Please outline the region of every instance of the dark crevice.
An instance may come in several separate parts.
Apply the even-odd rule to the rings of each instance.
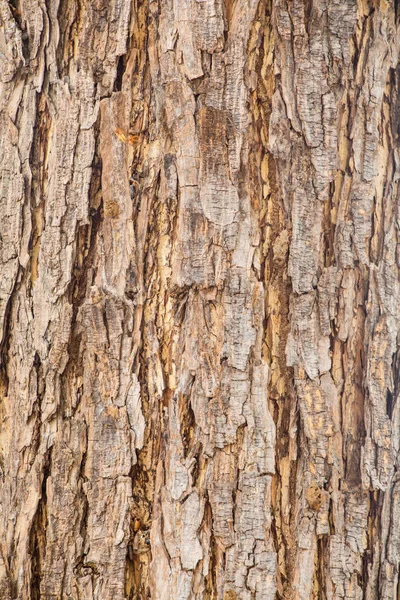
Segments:
[[[83,506],[80,525],[80,534],[83,540],[87,539],[86,538],[86,535],[88,523],[89,504],[85,494],[83,494]]]
[[[151,525],[152,513],[152,503],[154,484],[153,473],[148,472],[139,453],[138,452],[137,463],[131,468],[132,486],[133,490],[132,499],[130,525],[130,540],[127,547],[127,557],[125,567],[125,593],[128,599],[145,598],[149,598],[148,577],[147,569],[148,565],[148,561],[142,559],[143,553],[137,555],[134,550],[135,535],[143,536],[147,544],[149,539],[148,534]]]
[[[132,481],[132,503],[130,509],[130,541],[127,548],[127,557],[125,565],[125,596],[130,600],[149,597],[148,576],[148,565],[151,555],[151,546],[147,554],[135,554],[134,549],[135,536],[139,532],[147,532],[151,526],[155,486],[155,472],[148,469],[150,465],[157,464],[160,459],[162,442],[161,438],[163,429],[160,404],[155,407],[148,389],[148,362],[140,349],[137,356],[139,363],[137,371],[141,391],[142,411],[147,425],[144,434],[144,443],[142,449],[137,452],[136,463],[132,466],[130,474]],[[143,319],[140,324],[142,332],[141,338],[145,337]],[[154,436],[154,432],[159,432],[159,435]]]
[[[359,584],[362,589],[370,588],[372,593],[375,593],[372,597],[379,597],[377,584],[378,586],[379,577],[374,578],[370,583],[370,575],[373,563],[374,563],[374,549],[376,545],[374,536],[380,529],[380,523],[383,497],[380,491],[370,491],[369,496],[369,503],[368,524],[366,532],[367,546],[362,556],[362,571],[359,577]],[[372,587],[373,585],[377,586],[375,590],[371,589]]]
[[[316,577],[318,584],[318,600],[326,600],[327,597],[325,592],[326,586],[326,578],[325,567],[326,561],[328,554],[328,550],[329,544],[327,535],[317,539],[317,554]]]
[[[29,553],[31,557],[31,569],[30,596],[31,600],[41,600],[41,583],[43,576],[42,568],[46,553],[46,536],[48,520],[47,517],[47,480],[51,473],[51,459],[52,449],[50,448],[44,457],[43,470],[43,476],[41,490],[41,495],[35,515],[32,522],[29,539]]]
[[[187,394],[179,394],[178,401],[178,405],[180,428],[181,437],[184,451],[184,456],[186,458],[193,445],[196,420],[190,401],[191,392],[194,382],[194,377]]]
[[[8,396],[8,387],[9,383],[7,369],[7,359],[10,339],[9,338],[10,322],[13,298],[16,293],[16,283],[15,283],[6,305],[3,321],[3,335],[0,344],[0,388],[4,396]]]
[[[80,524],[80,534],[81,538],[85,541],[86,539],[88,523],[89,503],[86,495],[82,490],[82,508]],[[81,467],[81,471],[80,475],[82,478],[82,480],[85,479],[82,475],[84,468],[82,461]],[[78,564],[83,564],[85,556],[83,554]]]
[[[102,316],[103,324],[105,329],[107,341],[108,349],[110,346],[110,333],[108,323],[106,308],[106,306],[105,305],[102,311]]]
[[[25,29],[22,26],[22,17],[21,4],[19,0],[8,0],[8,3],[12,13],[14,19],[17,24],[19,29],[21,30]],[[26,46],[24,43],[23,53],[25,49],[26,51]],[[23,41],[27,40],[26,39],[25,36],[22,37]],[[23,57],[27,59],[27,55]]]
[[[398,400],[400,389],[400,351],[397,351],[393,357],[392,368],[394,386],[393,387],[393,394],[388,389],[388,394],[390,394],[390,397],[387,396],[387,413],[390,419],[392,418],[395,406]]]
[[[325,248],[324,255],[324,266],[327,268],[335,264],[335,240],[336,224],[332,221],[333,201],[335,190],[335,184],[333,180],[329,185],[329,190],[328,201],[324,205],[324,244]]]
[[[124,71],[125,73],[126,63],[126,55],[121,55],[118,60],[117,68],[117,72],[114,84],[114,89],[113,87],[114,92],[118,92],[122,90],[122,86]]]
[[[390,89],[391,93],[390,98],[390,111],[391,127],[393,139],[396,145],[398,144],[398,140],[400,136],[400,96],[399,92],[400,82],[400,63],[395,69],[391,68],[389,74],[390,72]]]
[[[386,399],[386,412],[388,416],[391,420],[392,417],[393,411],[393,404],[394,406],[393,399],[393,395],[389,389],[387,390]]]

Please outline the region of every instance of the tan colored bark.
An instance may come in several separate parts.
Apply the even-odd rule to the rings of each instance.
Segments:
[[[1,385],[0,390],[0,598],[6,600],[224,600],[399,599],[400,545],[399,430],[399,142],[399,19],[397,2],[386,0],[57,0],[49,2],[0,0],[0,262]]]

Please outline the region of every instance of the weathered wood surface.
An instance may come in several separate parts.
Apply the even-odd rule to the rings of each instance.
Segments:
[[[201,600],[399,599],[400,546],[399,412],[400,268],[399,240],[400,26],[396,0],[94,0],[0,0],[0,264],[1,397],[0,402],[0,599],[5,600]]]

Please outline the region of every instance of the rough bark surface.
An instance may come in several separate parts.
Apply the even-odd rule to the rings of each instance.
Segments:
[[[0,356],[0,600],[367,600],[400,598],[400,479],[399,475],[400,205],[400,24],[396,0],[0,0]]]

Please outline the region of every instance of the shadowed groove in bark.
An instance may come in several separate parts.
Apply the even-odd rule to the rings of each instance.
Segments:
[[[41,600],[42,597],[41,588],[43,560],[46,552],[47,507],[47,492],[46,488],[48,479],[51,473],[51,456],[52,452],[50,448],[44,459],[43,472],[43,477],[41,491],[41,497],[39,500],[35,515],[32,522],[29,540],[29,552],[31,559],[31,571],[30,596],[31,600]]]

